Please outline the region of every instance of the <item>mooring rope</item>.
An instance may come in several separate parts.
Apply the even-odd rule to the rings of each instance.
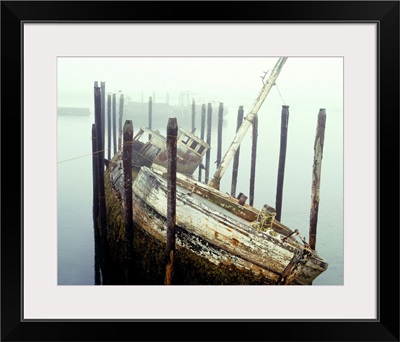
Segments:
[[[114,146],[112,146],[110,147],[105,149],[90,153],[82,155],[75,157],[74,157],[60,161],[56,162],[59,164],[67,162],[78,159],[90,156],[92,156],[101,152],[105,152],[114,148]]]
[[[93,153],[89,153],[84,155],[82,155],[68,159],[60,161],[57,163],[59,164],[71,161],[82,158],[95,155],[96,154],[107,151],[109,149],[102,149],[104,150],[97,151]],[[151,164],[154,161],[150,159],[141,153],[138,152],[138,151],[134,151],[144,159],[148,160]],[[180,172],[182,174],[189,177],[193,176],[193,174]],[[143,165],[134,164],[132,166],[136,167],[140,167]],[[128,142],[125,144],[133,145],[133,141],[132,142]],[[110,149],[111,149],[115,146],[111,146]]]

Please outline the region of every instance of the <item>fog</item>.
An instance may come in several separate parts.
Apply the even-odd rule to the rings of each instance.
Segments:
[[[93,81],[105,81],[107,93],[122,93],[129,99],[136,101],[147,100],[152,95],[154,102],[166,102],[168,92],[169,104],[178,104],[180,92],[189,92],[204,102],[213,101],[228,102],[233,107],[241,105],[249,108],[261,89],[264,72],[271,71],[278,58],[268,57],[221,57],[215,58],[209,57],[115,57],[109,58],[95,57],[59,57],[57,61],[58,95],[58,106],[87,107],[93,111]],[[315,107],[338,109],[342,112],[343,100],[343,59],[339,57],[289,57],[285,64],[271,93],[279,94],[277,98],[280,102],[292,105],[311,104]]]

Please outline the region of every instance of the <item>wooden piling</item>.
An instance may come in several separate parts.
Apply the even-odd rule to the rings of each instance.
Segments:
[[[168,152],[167,171],[167,182],[169,190],[167,196],[167,230],[166,253],[166,264],[165,285],[172,285],[175,251],[175,234],[176,212],[176,179],[177,157],[177,139],[178,127],[176,118],[169,118],[167,129],[167,148]]]
[[[281,129],[280,150],[279,161],[277,181],[276,202],[275,206],[276,212],[276,218],[279,222],[281,219],[282,204],[283,194],[283,190],[285,167],[286,154],[287,142],[287,138],[289,114],[289,106],[283,104],[281,115]]]
[[[312,195],[310,215],[310,222],[309,239],[310,247],[315,251],[316,241],[317,225],[319,204],[320,186],[321,167],[323,155],[323,149],[325,133],[326,115],[326,110],[321,108],[318,115],[318,119],[314,147],[314,158],[312,178]]]
[[[107,246],[106,245],[107,237],[106,214],[105,192],[104,183],[104,156],[102,128],[101,124],[102,120],[101,113],[101,90],[98,86],[94,88],[95,106],[95,115],[96,137],[97,144],[98,166],[98,190],[99,210],[100,226],[102,234],[101,238],[103,243],[103,247]]]
[[[191,120],[192,128],[191,132],[194,133],[196,128],[195,127],[195,101],[193,98],[192,105],[192,113]]]
[[[222,156],[222,132],[223,116],[223,112],[224,108],[223,107],[223,103],[220,103],[219,105],[218,116],[218,128],[217,155],[217,159],[216,161],[217,165],[217,169],[220,165]]]
[[[96,237],[96,231],[95,229],[94,244],[94,285],[101,285],[101,271],[102,267],[101,260],[101,248],[100,250],[101,245],[101,241],[97,235]]]
[[[239,146],[236,151],[234,156],[232,174],[231,191],[231,195],[232,197],[236,197],[236,189],[238,172],[239,162],[240,150],[240,146]],[[243,106],[239,106],[239,108],[237,116],[237,128],[236,132],[238,131],[243,121],[243,112],[244,114]]]
[[[102,136],[102,149],[106,148],[105,147],[105,82],[101,82],[101,118]]]
[[[112,140],[111,134],[112,126],[111,115],[112,117],[111,110],[111,94],[108,94],[107,97],[107,115],[108,141],[108,158],[110,161],[111,157],[111,148],[112,144],[111,140]]]
[[[123,130],[122,126],[123,118],[124,100],[124,95],[122,94],[120,95],[119,104],[119,128],[118,133],[119,131],[118,138],[118,151],[121,151],[122,145],[122,141]]]
[[[117,152],[117,144],[116,127],[116,95],[114,92],[113,97],[113,102],[112,100],[113,109],[113,144],[113,148],[114,156]]]
[[[208,103],[207,110],[207,132],[206,141],[209,146],[211,146],[211,135],[212,115],[212,107],[211,103]],[[211,149],[208,149],[206,153],[205,178],[205,183],[208,183],[209,178],[210,164],[210,155]]]
[[[148,109],[148,127],[151,131],[152,127],[152,97],[149,98]],[[149,136],[149,140],[150,140],[152,135],[150,133]]]
[[[252,142],[251,161],[250,180],[249,199],[249,203],[252,207],[254,203],[255,181],[256,159],[257,155],[257,150],[258,128],[258,115],[255,115],[253,120],[252,127]]]
[[[93,186],[93,219],[95,234],[98,233],[99,206],[98,187],[98,152],[97,148],[96,129],[96,125],[92,123],[92,164]]]
[[[93,181],[93,219],[94,241],[94,247],[95,251],[94,260],[94,279],[95,285],[100,285],[101,283],[100,268],[101,270],[101,251],[100,249],[101,245],[101,241],[98,222],[99,222],[99,206],[98,183],[98,153],[97,148],[96,129],[96,125],[92,123],[92,159]]]
[[[125,248],[127,264],[127,271],[131,263],[133,251],[133,225],[132,192],[132,152],[133,130],[133,125],[131,120],[126,120],[123,130],[123,161],[124,183],[125,202],[124,209],[125,238]],[[129,274],[127,274],[127,279],[129,283]]]
[[[201,115],[201,128],[200,137],[203,141],[204,139],[205,123],[205,119],[206,109],[205,104],[202,104]],[[201,183],[202,179],[202,169],[203,169],[200,165],[199,167],[199,174],[198,179]]]

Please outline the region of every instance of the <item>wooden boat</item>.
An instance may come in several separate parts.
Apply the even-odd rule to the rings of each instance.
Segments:
[[[176,248],[185,250],[215,265],[224,265],[239,271],[250,273],[259,280],[259,284],[280,285],[309,285],[329,267],[327,261],[311,248],[299,234],[298,229],[292,230],[275,219],[276,210],[268,205],[264,205],[260,210],[245,203],[245,197],[235,198],[219,190],[219,180],[222,176],[231,156],[245,132],[246,128],[242,126],[209,185],[196,180],[192,176],[194,172],[201,164],[202,159],[209,147],[206,143],[190,132],[182,128],[178,129],[177,144],[176,238]],[[167,154],[166,139],[161,134],[142,128],[133,140],[133,175],[132,194],[133,222],[151,237],[161,242],[166,242],[167,222],[167,198],[168,194],[167,169]],[[124,178],[121,154],[115,156],[110,164],[110,180],[115,191],[124,203]],[[257,112],[260,105],[274,83],[285,60],[281,58],[262,90],[247,118],[248,122]],[[140,142],[148,133],[150,139],[146,142]]]
[[[166,139],[158,131],[154,131],[146,128],[141,128],[134,138],[132,145],[132,162],[134,167],[148,166],[149,167],[154,164],[167,167],[167,157]],[[191,175],[201,164],[202,159],[209,149],[209,145],[192,133],[180,126],[178,133],[177,155],[178,159],[177,172],[184,174]],[[149,140],[147,141],[141,141],[146,138],[146,134],[148,134]]]

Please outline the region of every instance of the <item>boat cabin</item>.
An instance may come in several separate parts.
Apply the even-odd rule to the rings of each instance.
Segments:
[[[134,167],[146,166],[150,168],[153,163],[167,168],[168,154],[166,142],[166,138],[157,131],[155,131],[142,127],[133,139],[132,163]],[[181,127],[178,127],[177,146],[177,171],[190,177],[201,163],[204,156],[209,149],[209,145],[189,131]]]

